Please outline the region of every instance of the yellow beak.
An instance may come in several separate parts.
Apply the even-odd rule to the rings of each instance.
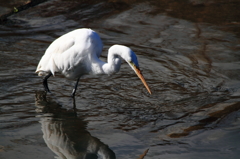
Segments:
[[[133,68],[138,77],[139,77],[146,88],[150,94],[152,94],[150,89],[143,76],[140,70],[138,69],[140,68],[138,68],[134,65],[133,64]]]

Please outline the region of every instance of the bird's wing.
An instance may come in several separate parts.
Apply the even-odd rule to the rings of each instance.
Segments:
[[[100,38],[97,33],[89,29],[79,29],[68,33],[60,37],[51,43],[51,44],[47,49],[44,55],[40,61],[36,71],[37,73],[42,71],[43,72],[50,72],[50,70],[54,76],[54,72],[62,72],[68,70],[70,70],[76,66],[82,66],[78,64],[82,64],[87,63],[89,64],[90,59],[97,56],[98,58],[101,54],[102,50],[102,43]]]
[[[63,53],[74,45],[75,41],[74,43],[74,38],[70,36],[66,36],[69,34],[65,34],[67,35],[64,35],[52,42],[52,43],[47,49],[45,53],[45,55],[49,54],[53,55],[51,54],[61,54]]]
[[[52,72],[53,76],[55,72],[58,72],[58,68],[56,65],[57,60],[56,57],[60,57],[62,53],[63,53],[68,50],[72,47],[74,46],[74,38],[72,38],[68,36],[64,35],[52,42],[41,59],[39,63],[37,68],[36,73],[39,73],[40,76],[42,72]]]

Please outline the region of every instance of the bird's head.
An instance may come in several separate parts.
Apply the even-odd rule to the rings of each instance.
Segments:
[[[142,74],[139,68],[139,66],[136,54],[129,48],[125,46],[121,45],[113,45],[109,50],[109,52],[116,54],[120,56],[127,62],[137,75],[140,79],[150,94],[151,94],[151,91]]]
[[[128,52],[123,56],[125,57],[123,57],[130,66],[134,71],[140,79],[150,94],[151,94],[151,91],[148,85],[145,80],[143,75],[142,74],[140,68],[139,70],[139,66],[136,54],[129,48],[126,48],[126,52]]]
[[[151,91],[148,85],[145,80],[143,75],[142,74],[140,69],[139,68],[137,57],[135,53],[133,51],[131,55],[132,57],[132,59],[128,61],[127,62],[137,75],[140,79],[150,94],[151,94]]]

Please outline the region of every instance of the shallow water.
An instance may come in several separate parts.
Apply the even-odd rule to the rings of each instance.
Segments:
[[[203,1],[167,2],[144,1],[100,2],[81,2],[72,0],[66,1],[55,0],[46,2],[10,16],[7,21],[0,25],[0,84],[0,158],[6,159],[25,158],[82,158],[122,158],[127,159],[138,158],[145,150],[150,149],[144,159],[156,159],[165,158],[174,159],[189,158],[234,159],[240,157],[240,88],[240,54],[239,23],[238,2],[234,1],[208,2]],[[76,109],[72,109],[74,103],[70,97],[74,82],[66,79],[60,75],[49,78],[49,86],[52,93],[45,95],[42,84],[42,78],[37,76],[34,72],[41,57],[48,46],[53,40],[67,32],[82,27],[91,28],[98,32],[104,42],[104,49],[101,59],[106,60],[108,48],[114,44],[121,44],[131,47],[137,54],[141,69],[152,91],[152,95],[149,94],[133,71],[124,62],[120,72],[112,76],[85,76],[80,81],[75,101]],[[221,8],[226,8],[227,12],[220,12]]]

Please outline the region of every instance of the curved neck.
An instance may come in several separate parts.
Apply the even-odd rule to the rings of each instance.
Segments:
[[[115,44],[114,46],[110,47],[108,51],[108,56],[107,63],[102,61],[98,58],[94,58],[94,61],[92,58],[92,72],[95,74],[109,74],[107,75],[113,74],[119,71],[121,66],[121,53],[116,46]]]

